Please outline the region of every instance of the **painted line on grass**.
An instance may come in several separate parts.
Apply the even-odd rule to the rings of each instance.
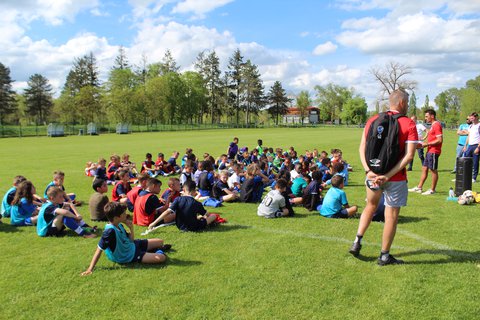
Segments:
[[[405,230],[397,229],[397,232],[405,236],[420,242],[437,250],[441,250],[439,254],[469,259],[479,259],[479,254],[457,251],[447,246],[427,239],[419,235]],[[259,226],[249,226],[250,228],[267,233],[292,236],[302,238],[316,239],[329,242],[333,242],[351,244],[354,240],[340,237],[326,236],[318,234],[301,232],[286,230],[282,230],[258,227]],[[417,248],[394,245],[391,248],[408,251],[429,251],[428,248]],[[366,245],[373,246],[381,248],[381,243],[362,241]],[[429,252],[432,254],[435,252]]]
[[[436,249],[449,251],[453,251],[451,248],[446,245],[441,244],[425,238],[419,235],[406,230],[401,229],[397,227],[397,233],[418,241],[422,243],[433,247]]]

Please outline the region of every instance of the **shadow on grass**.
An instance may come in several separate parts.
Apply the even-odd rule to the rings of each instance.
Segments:
[[[418,222],[426,220],[429,220],[429,218],[425,217],[419,217],[403,216],[399,216],[398,219],[398,223],[400,224],[411,223]]]
[[[252,228],[251,226],[235,224],[231,224],[227,223],[225,224],[221,224],[210,227],[208,229],[200,231],[203,232],[227,232],[231,231],[244,229],[248,229]]]
[[[463,263],[476,262],[480,261],[480,251],[473,252],[457,250],[449,249],[421,249],[423,250],[418,250],[400,253],[394,255],[400,257],[405,257],[424,254],[436,256],[441,255],[445,257],[434,260],[405,261],[406,264],[435,264],[458,263]]]
[[[203,264],[201,261],[190,260],[186,260],[175,258],[168,257],[166,263],[162,264],[146,264],[138,263],[118,264],[114,264],[108,267],[96,267],[96,270],[112,270],[133,269],[163,269],[171,265],[183,267],[196,266]]]
[[[0,222],[0,233],[9,233],[20,232],[22,228],[28,228],[26,227],[14,226],[7,223],[6,224],[4,220],[3,222]]]

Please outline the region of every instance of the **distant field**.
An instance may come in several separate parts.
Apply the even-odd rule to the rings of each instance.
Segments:
[[[174,246],[166,265],[153,267],[139,265],[119,266],[102,257],[93,276],[80,278],[80,272],[86,269],[97,244],[98,239],[82,239],[73,235],[62,238],[38,238],[33,228],[17,228],[9,226],[9,218],[0,223],[0,291],[3,295],[0,319],[15,319],[61,318],[66,319],[146,319],[199,319],[381,319],[385,318],[416,319],[476,319],[480,313],[479,301],[480,265],[479,236],[480,214],[477,206],[461,206],[445,200],[454,175],[449,174],[453,167],[456,136],[452,130],[445,133],[444,152],[440,159],[439,193],[428,197],[411,193],[408,207],[402,209],[399,226],[392,253],[408,262],[403,266],[377,267],[376,261],[380,248],[382,224],[373,223],[365,237],[361,259],[354,259],[347,251],[358,227],[358,220],[327,220],[298,207],[296,218],[269,220],[256,217],[256,204],[228,204],[216,210],[230,222],[209,232],[199,233],[180,233],[174,226],[161,229],[147,237],[161,237]],[[208,152],[216,157],[225,152],[234,135],[239,137],[241,146],[255,147],[257,139],[263,139],[265,146],[288,148],[293,145],[300,153],[309,149],[328,150],[335,147],[343,149],[345,159],[355,168],[346,191],[350,203],[364,207],[363,171],[359,163],[358,146],[361,130],[352,128],[307,128],[303,129],[241,129],[148,133],[126,135],[74,136],[59,138],[34,137],[0,139],[2,154],[0,158],[0,195],[4,194],[16,174],[23,174],[37,185],[38,193],[42,193],[54,170],[61,169],[66,173],[65,185],[68,191],[75,192],[81,200],[87,201],[92,192],[90,179],[83,175],[85,162],[128,152],[139,165],[147,152],[170,154],[174,149],[182,153],[190,146],[199,157]],[[418,183],[420,164],[416,157],[413,172],[409,174],[411,187]],[[83,216],[89,217],[87,206],[80,207]],[[136,235],[140,235],[144,228],[136,227]]]

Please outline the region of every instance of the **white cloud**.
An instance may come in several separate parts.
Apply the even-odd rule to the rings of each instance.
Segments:
[[[38,19],[42,19],[49,24],[56,25],[62,24],[66,20],[73,21],[75,16],[80,12],[84,10],[97,8],[99,4],[99,0],[84,0],[80,1],[62,0],[44,0],[40,1],[30,0],[20,0],[14,1],[8,0],[0,2],[0,12],[4,15],[19,18],[24,21],[29,22]]]
[[[216,8],[221,7],[233,1],[234,0],[184,0],[176,5],[173,9],[171,13],[192,13],[199,18],[203,18],[205,14],[216,9]]]
[[[338,46],[334,44],[330,41],[327,42],[316,46],[313,52],[314,55],[324,55],[332,53],[336,51],[337,47]]]

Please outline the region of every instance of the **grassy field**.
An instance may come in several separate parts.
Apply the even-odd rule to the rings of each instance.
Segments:
[[[356,259],[347,253],[356,232],[359,220],[329,220],[297,207],[295,218],[267,220],[256,216],[256,204],[228,204],[218,210],[229,222],[209,232],[199,233],[181,233],[174,227],[161,228],[147,237],[161,237],[174,246],[166,265],[153,267],[136,264],[127,266],[117,265],[102,257],[93,275],[81,278],[80,272],[86,269],[96,247],[97,239],[82,239],[72,234],[63,238],[38,238],[33,228],[17,228],[9,226],[9,218],[0,223],[0,291],[4,297],[0,312],[1,319],[79,318],[162,319],[369,319],[395,318],[406,319],[475,319],[480,314],[479,297],[480,270],[479,233],[480,217],[478,206],[462,206],[445,200],[454,177],[450,172],[453,166],[456,137],[453,131],[445,132],[444,152],[440,159],[438,193],[429,197],[410,193],[408,207],[403,209],[392,253],[407,262],[402,266],[377,267],[376,261],[380,248],[382,224],[373,223],[365,236],[361,259]],[[60,138],[12,138],[0,140],[2,155],[0,159],[0,195],[10,187],[12,177],[20,173],[32,180],[40,193],[51,179],[51,173],[58,168],[66,172],[65,187],[86,202],[92,192],[89,179],[83,173],[85,162],[112,154],[128,152],[134,162],[141,163],[146,152],[168,154],[172,151],[192,147],[198,156],[206,152],[216,155],[225,152],[234,135],[240,138],[240,146],[255,146],[257,139],[262,138],[265,146],[286,148],[292,145],[299,151],[316,148],[324,151],[339,146],[344,152],[344,158],[355,167],[346,190],[350,204],[364,205],[363,171],[359,163],[358,148],[360,129],[308,128],[302,129],[250,129],[150,133],[125,135],[75,136]],[[411,188],[418,182],[420,165],[416,157],[413,173],[409,173]],[[82,216],[89,217],[87,206],[81,206]],[[139,236],[144,228],[136,227]]]

